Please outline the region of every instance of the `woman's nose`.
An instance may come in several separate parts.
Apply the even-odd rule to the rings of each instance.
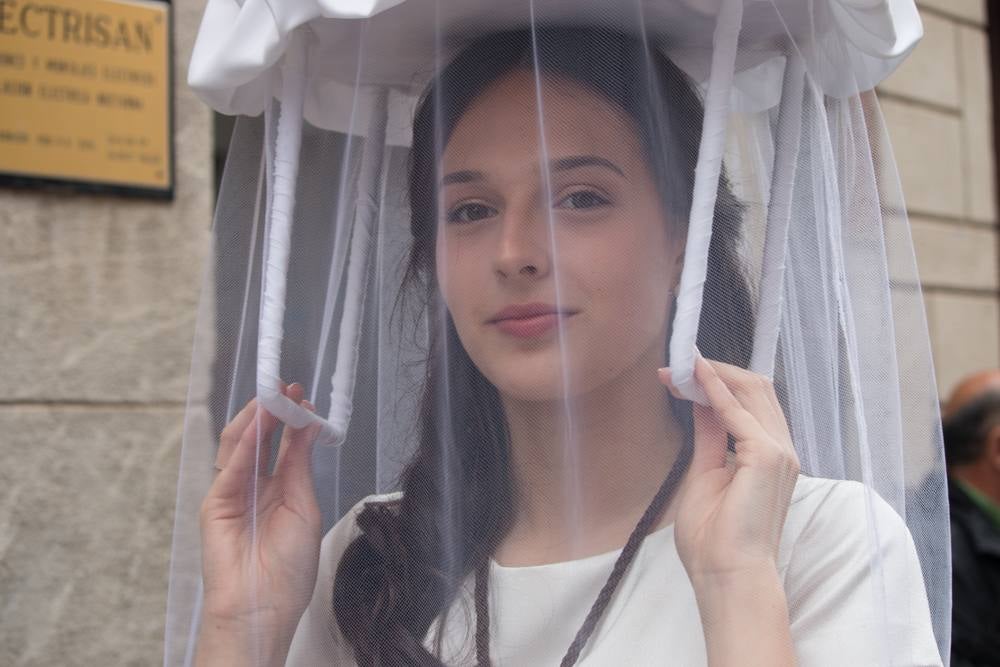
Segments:
[[[516,214],[508,212],[500,227],[500,235],[494,261],[494,269],[498,277],[506,280],[524,278],[537,279],[548,275],[551,267],[551,236],[549,232],[549,221],[542,216],[531,214]]]

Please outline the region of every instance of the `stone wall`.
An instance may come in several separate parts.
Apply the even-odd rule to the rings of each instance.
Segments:
[[[187,89],[183,78],[205,0],[174,0],[176,199],[170,203],[0,190],[0,459],[0,647],[0,664],[9,666],[92,665],[154,665],[161,662],[167,574],[180,440],[194,318],[211,216],[212,196],[211,115]]]
[[[910,217],[918,266],[923,284],[939,390],[945,396],[961,376],[973,370],[1000,366],[1000,305],[998,301],[997,214],[990,65],[985,0],[918,0],[926,34],[909,59],[880,88],[880,100],[890,133]]]

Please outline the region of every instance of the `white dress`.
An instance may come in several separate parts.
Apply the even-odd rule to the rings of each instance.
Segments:
[[[799,664],[838,666],[897,665],[910,667],[941,665],[931,626],[929,609],[915,548],[905,524],[890,506],[874,493],[866,493],[859,483],[799,477],[789,509],[779,550],[779,571],[787,596],[792,635]],[[672,525],[649,534],[577,663],[582,666],[706,665],[706,650],[694,593],[675,548]],[[498,667],[542,667],[557,666],[610,572],[619,550],[573,561],[526,567],[491,566],[490,593],[492,663]],[[365,502],[388,498],[376,496],[361,502],[324,537],[315,594],[297,629],[286,664],[298,666],[328,665],[353,666],[353,657],[332,620],[332,587],[338,561],[348,543],[359,533],[354,520]],[[468,595],[451,609],[444,632],[445,664],[474,665],[474,616]],[[871,511],[878,519],[881,559],[872,559],[867,551],[872,547],[866,517]],[[872,561],[881,563],[883,586],[873,587]],[[874,620],[873,609],[891,609],[891,618]],[[875,595],[886,596],[887,603],[875,604]]]

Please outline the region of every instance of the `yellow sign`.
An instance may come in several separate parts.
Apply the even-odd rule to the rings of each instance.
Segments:
[[[139,0],[0,0],[0,173],[8,177],[76,182],[170,194],[172,186],[170,96],[169,3]]]

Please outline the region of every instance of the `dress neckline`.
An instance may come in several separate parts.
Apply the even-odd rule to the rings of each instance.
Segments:
[[[490,568],[492,573],[503,575],[515,576],[520,573],[542,572],[575,567],[583,568],[603,566],[607,560],[612,563],[621,553],[623,546],[613,550],[567,560],[531,565],[504,566],[490,557]],[[649,533],[643,541],[642,546],[646,547],[649,543],[669,543],[673,541],[674,524],[672,522]]]

